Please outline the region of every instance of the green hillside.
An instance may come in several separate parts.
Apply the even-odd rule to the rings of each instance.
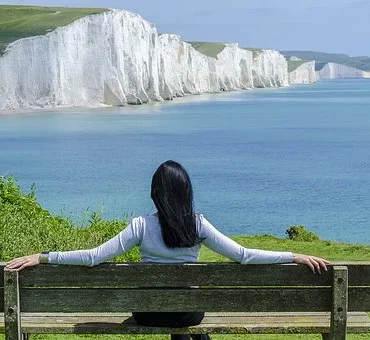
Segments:
[[[18,39],[39,35],[43,35],[60,26],[66,25],[78,19],[87,15],[101,13],[107,11],[107,9],[97,8],[80,8],[58,7],[46,7],[24,6],[18,6],[0,5],[0,56],[3,54],[8,44]]]
[[[210,57],[216,58],[219,53],[225,48],[225,44],[221,43],[211,42],[187,42],[189,43],[198,51],[201,53]]]
[[[302,59],[309,60],[316,60],[316,70],[320,70],[326,63],[331,62],[342,64],[362,70],[366,71],[370,71],[370,57],[366,56],[351,57],[345,54],[324,53],[320,52],[310,51],[279,51],[285,56],[295,56]]]

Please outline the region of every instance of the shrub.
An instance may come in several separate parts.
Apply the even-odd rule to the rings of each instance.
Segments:
[[[288,238],[295,241],[299,241],[308,242],[320,240],[320,239],[317,235],[310,231],[304,226],[300,225],[295,225],[297,226],[290,226],[286,231],[287,235],[288,233]]]

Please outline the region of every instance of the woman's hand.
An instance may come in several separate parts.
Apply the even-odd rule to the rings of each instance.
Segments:
[[[293,262],[299,264],[304,264],[308,266],[312,271],[314,273],[317,271],[320,275],[322,269],[326,271],[327,271],[327,269],[326,265],[330,262],[326,260],[318,257],[301,254],[293,254]]]
[[[34,254],[32,255],[24,256],[11,260],[6,266],[6,268],[15,269],[21,270],[27,267],[35,266],[39,264],[40,264],[40,254]]]

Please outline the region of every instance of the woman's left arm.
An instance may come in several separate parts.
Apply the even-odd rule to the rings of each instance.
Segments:
[[[327,260],[313,256],[301,254],[297,254],[290,252],[281,252],[256,249],[249,249],[242,246],[221,233],[207,220],[200,214],[201,228],[201,237],[204,238],[203,244],[209,248],[235,261],[245,264],[262,264],[285,263],[295,263],[307,265],[314,273],[316,272],[321,273],[321,270],[327,271],[326,265],[330,263]]]

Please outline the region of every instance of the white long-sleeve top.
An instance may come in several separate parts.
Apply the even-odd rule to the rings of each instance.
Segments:
[[[198,262],[201,244],[230,259],[243,264],[291,263],[293,260],[293,256],[291,252],[278,252],[252,249],[248,249],[240,245],[221,233],[200,213],[196,219],[197,234],[203,243],[187,248],[170,248],[166,246],[162,238],[160,222],[156,215],[141,216],[133,219],[129,225],[114,237],[98,247],[92,249],[61,252],[50,252],[48,257],[49,263],[93,266],[115,257],[130,250],[135,246],[139,246],[142,262],[173,263]]]

